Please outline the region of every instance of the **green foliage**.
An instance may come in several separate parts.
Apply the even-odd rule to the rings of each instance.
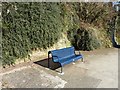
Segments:
[[[3,7],[2,12],[2,25],[3,23],[2,30],[3,37],[2,44],[2,50],[3,62],[3,66],[7,64],[9,65],[14,64],[15,60],[15,59],[28,57],[32,50],[41,49],[45,49],[50,46],[57,42],[57,41],[61,35],[62,27],[62,18],[60,14],[61,10],[60,5],[57,3],[2,3]]]
[[[97,30],[101,30],[101,33],[103,29],[105,34],[108,30],[108,26],[109,28],[108,21],[115,15],[112,12],[112,8],[111,3],[96,3],[90,2],[92,3],[87,3],[79,2],[81,3],[76,3],[68,4],[69,7],[74,7],[74,10],[78,17],[78,22],[81,33],[78,33],[78,28],[73,27],[71,28],[67,31],[68,35],[68,39],[70,40],[72,45],[77,49],[84,50],[92,50],[100,47],[101,45],[101,40],[103,44],[104,43],[108,43],[106,45],[110,43],[106,42],[102,41],[104,40],[102,40],[96,38],[99,37],[94,35],[94,30],[89,30],[90,28],[88,27],[92,27],[96,29],[96,32],[98,27],[99,29]],[[112,34],[108,33],[107,35],[109,35],[104,37],[110,37],[108,38],[107,38],[109,42],[109,39],[111,39],[110,35]],[[72,8],[71,11],[73,11]]]
[[[107,26],[107,20],[111,19],[112,15],[113,16],[111,3],[103,3],[101,2],[97,3],[98,2],[93,3],[95,2],[87,3],[83,2],[85,3],[79,3],[77,7],[78,9],[78,13],[77,13],[81,22],[92,24],[96,26],[103,27],[103,28]]]
[[[70,34],[75,36],[70,36],[75,38],[72,39],[72,43],[74,47],[78,50],[89,50],[87,51],[92,50],[99,48],[100,47],[100,43],[96,36],[95,36],[93,31],[87,30],[83,28],[79,28],[81,29],[76,30],[76,32],[69,32],[69,36]]]
[[[75,9],[75,7],[77,3],[68,3],[64,4],[66,3],[61,3],[61,12],[63,20],[63,31],[66,32],[66,31],[79,28],[79,21],[80,23],[79,18]]]

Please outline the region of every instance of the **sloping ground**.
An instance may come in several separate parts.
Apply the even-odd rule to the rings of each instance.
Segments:
[[[3,75],[2,82],[2,87],[13,87],[20,88],[24,87],[35,88],[59,88],[57,87],[64,88],[117,88],[118,86],[118,49],[111,48],[113,49],[104,49],[92,51],[85,51],[81,53],[85,56],[84,57],[85,63],[81,63],[81,61],[77,61],[76,64],[71,64],[64,66],[64,73],[66,74],[62,75],[58,74],[58,73],[59,67],[56,71],[54,70],[50,70],[41,66],[31,63],[26,64],[26,66],[24,67],[19,68],[5,72],[5,70],[3,70],[4,72],[0,74],[1,75]]]

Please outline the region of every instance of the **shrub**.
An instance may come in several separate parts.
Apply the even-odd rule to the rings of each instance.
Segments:
[[[75,38],[71,39],[71,41],[74,43],[72,43],[74,47],[78,50],[89,50],[87,51],[91,50],[96,49],[100,47],[100,43],[96,36],[94,34],[95,32],[93,30],[89,31],[91,30],[86,30],[86,29],[81,27],[80,29],[76,30],[76,32],[74,32],[74,35],[72,31],[71,33],[69,32],[70,33],[69,36],[70,34],[75,36],[70,36]]]

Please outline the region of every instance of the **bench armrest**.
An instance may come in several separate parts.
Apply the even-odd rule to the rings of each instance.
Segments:
[[[79,50],[79,55],[82,55],[80,51]]]
[[[75,54],[76,55],[82,55],[80,51],[79,50],[79,54],[76,54],[76,51]]]
[[[58,61],[60,61],[59,57],[57,56],[51,56],[53,57],[57,57]]]

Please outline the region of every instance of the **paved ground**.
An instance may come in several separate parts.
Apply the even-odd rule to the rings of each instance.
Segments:
[[[82,53],[84,56],[85,63],[83,63],[80,61],[78,61],[74,64],[71,63],[71,64],[65,66],[64,69],[64,75],[60,75],[58,71],[61,69],[59,68],[55,70],[48,69],[48,68],[41,64],[41,65],[31,62],[19,67],[16,66],[15,68],[7,70],[8,71],[4,70],[3,71],[0,75],[2,75],[2,87],[4,88],[8,87],[23,88],[117,88],[118,86],[118,49],[110,48],[112,49],[104,49],[87,52],[82,52]],[[44,60],[45,64],[47,65],[47,61]],[[56,65],[51,64],[54,66]]]

